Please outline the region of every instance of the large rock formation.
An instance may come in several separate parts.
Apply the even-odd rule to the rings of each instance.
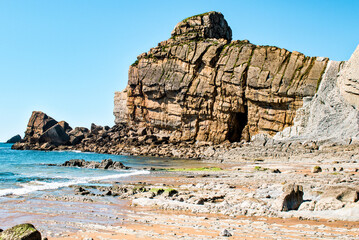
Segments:
[[[44,150],[51,150],[55,147],[63,145],[74,145],[80,142],[89,134],[89,130],[85,128],[76,128],[73,130],[67,122],[63,121],[58,122],[54,119],[46,114],[40,111],[33,111],[28,123],[24,139],[19,142],[15,143],[12,147],[14,149],[31,149],[38,148]]]
[[[39,111],[34,111],[29,121],[27,128],[25,132],[25,136],[24,141],[27,141],[31,143],[45,143],[47,142],[56,146],[60,145],[65,144],[69,141],[69,137],[67,133],[71,128],[66,122],[62,121],[63,122],[58,122],[44,113]]]
[[[313,98],[307,98],[303,107],[298,109],[296,117],[294,120],[294,125],[285,129],[281,132],[277,133],[274,139],[279,140],[290,139],[303,141],[307,139],[314,140],[348,143],[353,140],[359,140],[359,71],[359,45],[348,62],[342,62],[330,61],[327,67],[318,91]]]
[[[173,30],[171,38],[160,43],[149,51],[138,56],[136,62],[130,67],[128,85],[124,91],[115,94],[115,109],[116,123],[125,122],[136,128],[146,127],[158,135],[170,136],[171,142],[188,141],[207,141],[218,143],[228,140],[232,141],[249,140],[254,134],[263,133],[273,135],[287,127],[292,125],[297,109],[303,106],[303,98],[313,96],[316,92],[328,62],[328,58],[307,57],[298,52],[291,52],[277,47],[253,45],[247,41],[231,41],[232,32],[222,14],[215,12],[210,12],[182,20]]]
[[[276,47],[254,45],[246,41],[231,41],[232,32],[222,14],[215,12],[210,12],[188,18],[177,24],[170,38],[149,51],[138,56],[137,60],[130,66],[128,84],[124,91],[115,93],[115,125],[111,128],[92,125],[90,130],[85,128],[71,128],[65,121],[59,122],[41,112],[33,112],[28,124],[24,139],[19,143],[13,144],[12,149],[61,150],[76,150],[116,154],[124,154],[195,158],[209,157],[214,156],[215,148],[208,145],[220,143],[225,148],[247,145],[238,141],[256,139],[254,146],[267,146],[279,139],[312,140],[325,139],[344,140],[349,144],[354,139],[359,140],[359,115],[357,103],[359,103],[358,85],[359,47],[348,62],[336,62],[320,57],[307,57],[298,52],[292,52]],[[229,144],[228,141],[240,143]]]

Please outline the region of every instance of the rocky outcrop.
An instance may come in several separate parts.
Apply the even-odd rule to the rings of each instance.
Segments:
[[[20,142],[22,138],[21,137],[20,135],[17,135],[13,137],[6,141],[8,142],[5,143],[15,143]]]
[[[12,147],[14,149],[30,149],[39,148],[43,150],[51,150],[58,146],[67,145],[75,145],[82,141],[88,134],[89,130],[85,128],[76,128],[73,130],[67,122],[63,121],[58,122],[54,119],[46,114],[40,111],[33,111],[28,123],[24,139],[19,142],[15,143]]]
[[[105,159],[100,162],[92,161],[86,161],[82,159],[72,159],[68,161],[67,161],[63,164],[60,166],[71,167],[91,168],[109,170],[114,170],[129,169],[129,167],[125,167],[122,163],[117,161],[113,161],[112,159]]]
[[[280,211],[282,211],[297,210],[302,203],[303,201],[303,195],[304,195],[303,191],[303,187],[300,185],[293,184],[289,184],[283,187],[283,193],[276,201],[276,203],[275,208]]]
[[[72,130],[67,123],[63,121],[62,122],[58,122],[44,113],[39,111],[34,111],[31,116],[26,129],[25,133],[24,142],[35,143],[48,143],[52,144],[56,146],[65,144],[69,141],[69,137],[66,131]]]
[[[20,224],[6,230],[0,233],[0,239],[9,240],[41,240],[41,234],[32,224],[26,223],[24,224]]]
[[[228,140],[232,141],[249,140],[254,134],[263,133],[273,135],[287,127],[292,125],[297,109],[303,106],[303,98],[314,96],[328,62],[328,58],[307,57],[298,52],[292,52],[276,47],[254,45],[246,41],[231,41],[232,32],[222,14],[215,12],[210,12],[186,19],[179,23],[173,30],[171,38],[160,43],[149,51],[138,56],[136,62],[130,67],[128,85],[124,91],[115,94],[115,109],[116,123],[125,122],[136,128],[147,127],[156,134],[170,137],[170,142],[193,141],[202,141],[218,143]]]

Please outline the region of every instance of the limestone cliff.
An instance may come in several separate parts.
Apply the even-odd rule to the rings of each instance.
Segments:
[[[346,100],[348,102],[353,105],[357,108],[359,108],[359,44],[349,60],[345,65],[338,78],[337,84],[338,84],[341,94]]]
[[[114,114],[116,118],[116,123],[127,122],[132,126],[149,128],[155,133],[171,136],[171,141],[208,141],[219,143],[228,140],[232,141],[247,140],[252,136],[258,133],[265,133],[273,135],[287,127],[292,125],[297,109],[303,106],[303,98],[313,96],[316,92],[328,62],[328,58],[308,57],[298,52],[293,52],[276,47],[254,45],[247,41],[231,41],[232,32],[222,14],[217,12],[210,12],[188,18],[177,24],[169,39],[160,43],[149,51],[138,56],[136,62],[130,66],[128,85],[124,91],[116,93]]]
[[[308,98],[306,102],[302,108],[298,109],[296,118],[294,120],[294,125],[285,129],[281,132],[277,133],[274,139],[279,140],[297,139],[302,140],[326,141],[329,140],[335,142],[349,143],[354,140],[359,141],[359,49],[359,45],[348,62],[343,62],[329,61],[329,62],[318,91],[313,98]]]

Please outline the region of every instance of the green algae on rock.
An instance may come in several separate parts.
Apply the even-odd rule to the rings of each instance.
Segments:
[[[26,223],[24,224],[20,224],[6,230],[0,233],[0,240],[41,240],[41,234],[32,224]]]

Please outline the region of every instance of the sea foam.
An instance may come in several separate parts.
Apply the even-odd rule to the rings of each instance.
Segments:
[[[16,188],[0,189],[0,196],[18,195],[17,196],[28,194],[36,191],[51,190],[69,186],[72,185],[82,184],[91,182],[96,181],[111,179],[118,178],[122,178],[136,175],[140,175],[149,174],[151,171],[143,170],[130,170],[126,173],[116,174],[104,176],[94,177],[83,177],[64,182],[50,182],[34,181],[26,183],[21,184],[22,188]]]

